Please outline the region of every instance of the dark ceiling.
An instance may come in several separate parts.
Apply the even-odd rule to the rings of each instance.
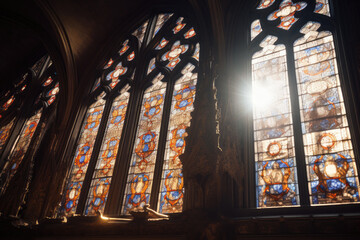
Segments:
[[[115,32],[125,30],[142,17],[144,12],[147,12],[154,5],[160,6],[163,4],[169,4],[170,1],[164,0],[152,0],[151,2],[143,0],[130,1],[126,0],[109,0],[105,1],[99,0],[76,1],[70,0],[22,0],[18,1],[9,1],[0,7],[0,30],[1,34],[0,43],[0,92],[10,87],[13,79],[19,76],[19,69],[23,69],[31,65],[45,53],[50,46],[45,42],[50,40],[58,44],[61,53],[61,43],[57,42],[59,38],[57,26],[52,22],[51,18],[56,18],[60,26],[67,37],[78,73],[80,73],[85,70],[90,61],[98,56],[100,47],[109,42],[109,36],[113,36]]]

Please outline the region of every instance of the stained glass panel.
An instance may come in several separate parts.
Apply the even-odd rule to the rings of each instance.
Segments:
[[[294,16],[296,12],[303,10],[307,5],[307,3],[303,2],[298,2],[294,4],[291,0],[283,0],[280,5],[278,10],[274,12],[268,16],[268,20],[272,21],[278,19],[276,18],[280,18],[281,22],[277,27],[285,30],[289,30],[292,26],[292,25],[299,19]]]
[[[39,122],[41,117],[42,111],[40,111],[36,114],[35,114],[26,121],[14,146],[9,155],[9,159],[6,163],[1,173],[1,192],[3,192],[12,178],[16,173],[26,153],[29,146],[34,133],[37,128]]]
[[[78,201],[82,186],[88,166],[92,153],[95,141],[100,124],[104,108],[105,101],[102,98],[90,106],[85,118],[73,158],[73,162],[69,177],[68,178],[64,196],[62,202],[62,206],[60,210],[60,214],[64,216],[69,216],[75,213]]]
[[[119,54],[120,56],[124,54],[130,47],[128,46],[129,40],[125,40],[123,44],[121,49],[119,50]],[[111,61],[109,59],[109,62],[111,62],[111,65],[113,63],[112,59]]]
[[[260,20],[258,19],[254,21],[253,21],[251,25],[251,40],[252,40],[262,32],[262,28],[260,22]]]
[[[4,126],[0,129],[0,151],[2,150],[5,145],[10,134],[15,120],[13,119],[11,122]]]
[[[157,66],[155,65],[156,59],[154,58],[152,58],[149,63],[148,68],[147,74],[151,73],[155,68]]]
[[[159,14],[156,22],[155,30],[153,36],[154,37],[166,22],[173,14],[171,13],[166,13],[164,14]]]
[[[182,17],[180,17],[177,21],[176,25],[173,29],[173,33],[176,34],[182,30],[186,25],[186,23],[181,22],[185,19]]]
[[[1,106],[1,110],[4,111],[5,111],[13,104],[15,100],[15,96],[14,95],[12,96]]]
[[[48,56],[44,56],[34,64],[31,68],[34,72],[36,76],[37,75],[38,75],[41,69],[41,68],[45,62],[47,57]]]
[[[262,51],[255,53],[252,60],[252,71],[253,87],[252,94],[253,102],[255,151],[257,195],[257,206],[260,208],[290,206],[299,206],[297,171],[296,168],[294,142],[290,100],[285,45],[275,45],[277,38],[273,36],[268,36],[261,42]]]
[[[135,142],[130,165],[127,181],[122,211],[123,214],[129,214],[129,212],[143,207],[144,205],[149,203],[153,179],[153,175],[155,164],[162,116],[166,87],[166,83],[160,81],[164,76],[160,74],[153,80],[153,85],[145,91],[143,98],[142,104]]]
[[[41,85],[44,87],[49,86],[53,81],[52,77],[50,76],[49,76],[46,81]]]
[[[184,38],[187,39],[194,37],[196,34],[195,30],[193,29],[195,28],[193,28],[189,29],[184,35]]]
[[[120,80],[118,79],[127,72],[127,67],[123,67],[122,64],[122,62],[120,62],[115,68],[114,70],[109,73],[106,77],[107,82],[108,81],[111,81],[110,86],[113,89],[117,84]],[[99,83],[100,85],[100,80]]]
[[[195,51],[193,55],[193,58],[197,60],[198,62],[199,60],[200,49],[200,45],[201,44],[197,43],[195,49]]]
[[[328,0],[316,0],[316,4],[314,12],[317,13],[325,15],[330,17],[330,11],[329,4]]]
[[[320,204],[329,204],[359,202],[359,184],[353,149],[339,77],[337,66],[336,54],[334,48],[333,35],[329,32],[317,32],[321,24],[314,22],[309,22],[300,30],[305,36],[294,43],[294,50],[296,65],[296,71],[299,95],[301,115],[303,137],[306,159],[311,204],[315,205]]]
[[[276,1],[274,0],[261,0],[260,4],[258,5],[257,9],[264,9],[269,7]]]
[[[165,66],[171,70],[173,70],[180,61],[181,61],[180,56],[180,55],[185,53],[189,48],[189,45],[186,44],[181,46],[180,41],[176,41],[171,48],[171,50],[170,50],[164,54],[163,55],[161,58],[162,61],[167,61],[168,59],[169,63]]]
[[[95,169],[93,175],[90,188],[86,202],[85,215],[96,215],[97,211],[103,212],[107,198],[113,173],[113,170],[117,154],[124,123],[130,93],[124,92],[114,100],[108,121]]]
[[[192,73],[194,67],[192,64],[188,64],[182,71],[183,76],[175,83],[172,101],[170,117],[167,138],[163,168],[158,207],[160,213],[173,213],[182,212],[184,188],[183,190],[184,182],[182,172],[182,165],[179,157],[185,150],[186,143],[184,138],[187,136],[186,130],[190,125],[191,115],[190,115],[194,108],[193,103],[195,98],[197,77],[197,73]]]
[[[138,38],[139,42],[139,45],[143,45],[142,44],[146,30],[146,29],[148,25],[148,21],[146,21],[146,22],[132,33],[132,35],[133,35]]]

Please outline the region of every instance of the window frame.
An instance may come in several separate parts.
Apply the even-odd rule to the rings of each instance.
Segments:
[[[328,213],[349,212],[359,212],[358,207],[359,202],[347,204],[321,205],[311,206],[308,185],[308,178],[307,174],[303,140],[303,135],[301,127],[300,108],[297,81],[294,54],[294,42],[305,35],[300,33],[300,29],[309,21],[319,22],[321,25],[317,32],[328,31],[332,33],[334,41],[339,78],[344,100],[345,109],[347,110],[346,114],[349,124],[349,130],[353,145],[353,149],[355,157],[355,164],[358,171],[360,166],[358,145],[359,141],[357,132],[359,132],[354,121],[356,113],[352,104],[349,84],[345,79],[353,80],[349,75],[350,70],[347,63],[343,36],[339,33],[342,26],[338,22],[340,14],[335,10],[341,4],[334,1],[329,0],[329,5],[331,17],[326,16],[313,12],[316,2],[315,0],[304,0],[298,1],[292,0],[293,3],[300,2],[305,2],[309,5],[300,12],[295,13],[295,17],[299,18],[297,22],[288,30],[280,29],[276,27],[281,20],[271,21],[267,21],[267,16],[275,10],[277,10],[282,1],[274,1],[274,4],[266,9],[256,9],[260,1],[257,1],[251,4],[251,10],[247,24],[248,53],[247,58],[252,59],[253,54],[261,50],[260,43],[266,36],[270,35],[278,37],[275,45],[281,44],[285,45],[287,65],[287,72],[289,84],[290,100],[292,119],[293,132],[295,147],[296,164],[299,192],[299,206],[289,206],[269,208],[256,208],[256,184],[254,140],[254,124],[252,120],[249,126],[251,132],[249,140],[252,144],[249,151],[250,159],[249,167],[252,171],[248,174],[251,187],[249,212],[253,215],[272,214],[276,215],[281,214],[285,215],[296,214]],[[251,31],[250,26],[258,18],[261,22],[262,32],[252,40],[250,34]],[[248,68],[248,79],[252,80],[251,61],[249,61]],[[251,119],[253,119],[253,110],[250,111]]]
[[[20,98],[6,113],[8,114],[2,123],[5,122],[4,126],[10,122],[13,118],[14,123],[10,131],[10,134],[0,154],[0,175],[10,160],[11,162],[11,155],[14,149],[17,145],[19,141],[20,135],[27,121],[32,117],[42,111],[34,133],[30,139],[27,147],[19,166],[20,167],[26,160],[30,156],[32,148],[36,139],[46,127],[43,127],[47,122],[49,115],[54,111],[54,107],[58,101],[58,97],[50,104],[47,103],[51,96],[45,97],[46,93],[54,89],[56,84],[59,84],[59,80],[56,71],[55,67],[51,60],[50,56],[48,54],[44,54],[44,56],[37,60],[33,67],[29,68],[21,75],[20,80],[24,74],[28,74],[25,83],[21,83],[21,86],[27,86],[24,92],[17,93]],[[6,193],[7,189],[11,183],[13,178],[17,175],[18,171],[17,169],[16,171],[7,184],[1,187],[0,192],[1,195]],[[51,76],[54,80],[48,85],[44,86],[43,83]],[[36,73],[34,69],[36,64],[38,68]],[[15,83],[15,88],[18,88]]]
[[[120,81],[115,88],[111,90],[107,88],[98,87],[87,96],[86,95],[78,116],[77,126],[73,133],[76,137],[69,147],[67,152],[64,157],[72,159],[66,175],[62,190],[64,195],[66,191],[69,180],[69,175],[73,165],[74,158],[85,119],[89,108],[104,90],[108,93],[104,98],[105,104],[101,120],[94,144],[91,156],[77,204],[75,214],[85,216],[86,204],[95,168],[100,156],[101,148],[106,131],[106,126],[110,116],[113,103],[115,98],[120,95],[119,93],[128,83],[129,89],[125,91],[130,93],[124,122],[115,162],[109,191],[103,214],[110,216],[120,216],[124,198],[132,152],[135,144],[139,118],[142,107],[142,102],[145,91],[152,85],[152,80],[158,75],[153,72],[147,74],[149,64],[151,59],[156,56],[154,49],[163,37],[162,32],[170,30],[176,26],[176,21],[179,17],[183,17],[187,25],[177,33],[180,37],[192,27],[197,27],[185,13],[173,9],[169,11],[163,9],[159,9],[146,16],[140,21],[136,23],[126,35],[122,35],[117,42],[116,47],[112,47],[110,56],[102,61],[103,63],[97,71],[97,76],[94,82],[96,84],[98,77],[101,76],[101,83],[106,76],[106,73],[102,68],[112,56],[118,55],[119,47],[121,48],[123,42],[128,39],[137,28],[148,21],[143,41],[135,56],[135,66],[133,70],[133,80]],[[165,147],[167,140],[168,127],[170,116],[170,112],[175,82],[182,76],[181,72],[187,64],[192,63],[195,67],[193,72],[199,69],[198,62],[191,57],[196,48],[196,43],[200,43],[198,34],[188,41],[195,42],[193,49],[186,54],[185,59],[179,63],[173,71],[167,70],[162,66],[159,72],[164,75],[163,82],[167,82],[162,115],[153,180],[151,192],[150,204],[150,208],[157,209],[163,167]],[[153,36],[157,19],[160,14],[173,12],[173,15],[165,23],[157,34]],[[61,202],[61,207],[56,211],[58,216],[61,215],[60,209],[63,204],[63,196]],[[127,56],[130,51],[128,49],[125,55]]]

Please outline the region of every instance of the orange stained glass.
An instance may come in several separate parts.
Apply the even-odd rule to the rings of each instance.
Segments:
[[[188,64],[182,71],[182,76],[175,84],[172,99],[171,110],[167,138],[160,189],[158,207],[158,211],[162,213],[173,213],[182,212],[183,203],[184,185],[182,170],[182,165],[179,156],[184,152],[186,144],[185,139],[187,135],[186,129],[190,126],[191,117],[191,113],[194,109],[193,103],[195,98],[196,91],[197,73],[192,73],[195,67],[191,64]]]
[[[2,183],[1,188],[1,192],[5,191],[6,187],[12,178],[16,173],[18,169],[21,164],[24,157],[31,142],[33,136],[36,130],[41,117],[42,111],[40,111],[36,114],[35,114],[26,121],[16,141],[12,150],[9,155],[9,159],[6,163],[1,173],[1,179],[5,179]]]
[[[95,141],[99,128],[101,121],[105,103],[104,99],[100,99],[90,106],[85,118],[76,148],[76,150],[73,156],[73,162],[69,177],[68,177],[63,199],[60,211],[60,215],[65,216],[70,216],[75,213],[79,198],[82,186],[87,170],[92,153]]]
[[[339,204],[360,202],[359,195],[359,190],[358,173],[356,167],[355,160],[343,96],[341,89],[333,38],[332,33],[325,31],[319,33],[320,23],[314,22],[308,22],[300,31],[304,36],[294,43],[294,48],[296,71],[299,95],[301,119],[304,145],[306,159],[309,190],[312,205],[324,204]]]
[[[252,78],[253,82],[252,89],[254,123],[254,127],[256,179],[256,185],[257,207],[262,208],[290,206],[299,206],[299,196],[295,156],[294,140],[292,122],[288,76],[287,70],[286,51],[284,45],[274,45],[278,37],[271,36],[267,36],[261,43],[262,50],[253,55],[252,64]]]
[[[162,82],[161,80],[164,76],[160,74],[153,79],[153,85],[146,90],[143,97],[141,112],[136,134],[136,138],[133,150],[126,186],[125,194],[122,207],[122,213],[127,215],[131,211],[136,210],[141,208],[150,201],[150,196],[153,180],[153,175],[156,159],[156,155],[158,147],[159,133],[160,131],[166,87],[166,83]]]
[[[4,126],[0,129],[0,150],[2,150],[6,143],[9,136],[11,132],[12,127],[13,127],[15,119],[14,121],[14,118],[11,122]]]
[[[121,95],[114,99],[101,147],[101,148],[96,165],[93,175],[90,188],[86,202],[85,215],[96,215],[97,211],[103,212],[109,191],[111,180],[113,175],[113,171],[117,155],[123,129],[130,94],[128,92],[124,91]]]

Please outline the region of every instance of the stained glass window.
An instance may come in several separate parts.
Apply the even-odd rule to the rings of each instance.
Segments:
[[[160,74],[154,79],[153,86],[147,89],[144,95],[138,128],[129,171],[123,206],[123,213],[127,214],[131,211],[137,208],[142,208],[145,204],[149,203],[150,196],[153,179],[153,175],[156,159],[156,155],[158,147],[159,136],[166,88],[166,83],[160,81],[164,76]]]
[[[190,125],[191,115],[190,115],[194,108],[193,103],[195,98],[197,77],[197,73],[192,73],[195,67],[194,65],[189,64],[182,71],[182,76],[175,84],[172,98],[171,113],[169,123],[163,168],[162,178],[160,188],[159,204],[158,208],[160,213],[172,213],[181,212],[183,205],[184,183],[182,172],[182,164],[179,158],[180,155],[184,152],[186,144],[185,138],[187,135],[186,130]]]
[[[316,6],[314,12],[325,15],[330,17],[330,9],[328,0],[317,0],[316,2]]]
[[[271,14],[268,16],[268,20],[272,21],[277,19],[280,18],[281,22],[277,27],[285,30],[289,30],[298,19],[294,16],[297,11],[301,11],[308,5],[304,2],[299,2],[295,4],[290,0],[283,0],[280,5],[279,9],[275,11]]]
[[[311,204],[319,204],[359,202],[359,187],[358,176],[350,133],[340,83],[333,37],[331,32],[326,31],[318,32],[320,24],[315,22],[309,22],[300,30],[305,36],[294,43],[294,49],[297,79],[299,95],[302,128],[311,200]]]
[[[94,215],[109,212],[111,208],[118,208],[110,214],[129,214],[140,209],[146,204],[164,213],[176,213],[182,211],[184,193],[181,162],[179,157],[185,150],[186,129],[190,126],[191,116],[194,106],[197,78],[197,72],[200,49],[197,32],[186,19],[173,13],[167,13],[154,16],[125,38],[117,51],[106,60],[98,76],[94,77],[94,85],[88,100],[101,99],[89,107],[74,151],[72,167],[63,192],[63,197],[58,214],[68,216],[75,214]],[[95,123],[95,109],[100,109]],[[144,62],[144,67],[139,67],[138,61]],[[90,132],[87,126],[92,126],[93,130]]]
[[[259,45],[264,49],[254,54],[252,62],[253,82],[254,122],[256,174],[257,184],[257,207],[291,206],[299,204],[298,195],[294,142],[290,101],[288,77],[286,59],[286,51],[284,45],[275,45],[278,37],[269,36]]]
[[[5,190],[8,184],[17,171],[26,153],[34,133],[37,128],[42,112],[40,111],[34,115],[26,121],[16,142],[9,156],[9,161],[5,165],[1,173],[1,191]]]
[[[251,40],[255,39],[259,34],[255,29],[260,29],[268,34],[260,43],[262,50],[254,53],[252,60],[252,90],[255,162],[257,208],[271,207],[300,206],[310,198],[310,205],[359,203],[359,183],[350,131],[342,92],[340,83],[341,79],[337,64],[335,43],[331,31],[319,31],[322,23],[309,21],[301,26],[296,25],[299,19],[309,17],[300,14],[303,9],[310,7],[307,3],[299,1],[294,3],[290,0],[280,0],[278,1],[261,1],[253,15],[261,14],[262,9],[267,8],[272,12],[266,20],[272,21],[279,18],[281,23],[275,27],[284,30],[288,33],[276,36],[268,24],[266,29],[261,28],[260,21],[256,20],[251,23]],[[316,0],[312,11],[314,15],[322,14],[330,18],[322,20],[331,25],[329,0]],[[294,41],[292,37],[291,29],[296,29],[304,36]],[[308,189],[308,193],[299,196],[299,187]],[[307,179],[298,179],[297,174],[300,170]],[[297,93],[299,96],[290,96],[290,93]],[[276,44],[280,40],[286,44]],[[275,2],[280,3],[277,9]]]
[[[105,102],[102,98],[90,106],[90,107],[87,113],[83,124],[82,131],[79,136],[79,140],[73,157],[73,163],[66,189],[66,192],[63,199],[63,208],[62,210],[64,215],[70,215],[75,213],[80,193],[85,176],[89,163],[100,124],[102,118]]]
[[[27,154],[28,149],[39,124],[42,114],[47,111],[47,107],[55,100],[55,97],[59,91],[59,84],[56,80],[51,84],[56,77],[54,74],[54,67],[50,68],[51,59],[47,56],[44,56],[39,60],[26,72],[20,75],[21,77],[14,81],[14,89],[10,89],[0,101],[2,103],[0,111],[5,117],[4,122],[9,121],[0,130],[0,152],[2,152],[5,161],[0,175],[0,182],[1,194],[4,194],[12,178],[14,177]],[[41,87],[36,90],[32,90],[31,94],[28,94],[28,86],[33,85],[36,80]],[[18,137],[10,137],[11,132]],[[28,101],[33,103],[29,108]],[[55,82],[57,86],[54,87]]]
[[[94,171],[86,205],[85,215],[94,215],[98,211],[103,212],[109,190],[112,174],[118,151],[118,149],[126,115],[127,107],[129,99],[129,92],[124,92],[114,100],[109,119],[106,128],[96,167]]]
[[[6,143],[9,136],[11,132],[11,130],[14,124],[14,118],[11,122],[4,126],[0,129],[0,151],[3,148]]]

